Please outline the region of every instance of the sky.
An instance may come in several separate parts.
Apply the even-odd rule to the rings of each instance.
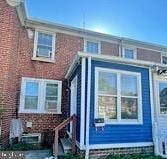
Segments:
[[[58,23],[86,29],[95,31],[109,34],[122,37],[130,38],[147,42],[154,43],[167,46],[167,0],[26,0],[26,6],[29,18],[30,17],[39,19]]]

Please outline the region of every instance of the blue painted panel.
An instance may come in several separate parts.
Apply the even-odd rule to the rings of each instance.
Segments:
[[[149,74],[149,70],[145,68],[137,67],[128,65],[112,63],[95,61],[92,61],[92,70],[91,89],[91,93],[90,124],[90,144],[104,144],[125,143],[146,142],[152,142],[152,138],[151,109],[150,99]],[[94,126],[94,109],[95,93],[94,95],[95,89],[95,67],[98,67],[115,69],[141,73],[142,91],[142,97],[143,117],[143,124],[141,125],[106,125],[103,130],[100,129],[96,130]]]
[[[69,85],[73,79],[77,76],[77,124],[76,128],[77,126],[76,138],[79,143],[80,141],[80,119],[81,115],[80,117],[81,113],[81,65],[78,65],[74,72],[72,74],[71,78],[69,80]],[[69,102],[68,106],[69,104],[69,109],[68,109],[70,113],[70,92],[69,94],[69,100],[68,104]]]

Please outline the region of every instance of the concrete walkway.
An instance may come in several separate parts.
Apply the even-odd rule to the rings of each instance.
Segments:
[[[26,151],[25,154],[25,159],[43,159],[48,158],[52,156],[52,154],[51,150],[34,150],[32,151]]]

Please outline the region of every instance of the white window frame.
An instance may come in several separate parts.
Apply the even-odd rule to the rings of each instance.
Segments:
[[[167,52],[161,52],[161,64],[166,65],[167,65],[167,64],[164,64],[163,61],[163,56],[167,57]]]
[[[160,93],[159,95],[160,91],[159,93],[159,87],[160,83],[166,83],[167,85],[167,79],[161,77],[161,78],[156,77],[156,82],[155,83],[156,85],[155,90],[157,98],[156,100],[156,104],[158,108],[158,117],[167,117],[167,114],[161,114],[160,107],[161,109],[160,104]]]
[[[24,77],[23,76],[21,85],[20,102],[20,106],[19,113],[36,113],[53,114],[61,114],[61,105],[62,89],[62,81],[54,80],[43,79],[31,78]],[[38,102],[37,109],[33,110],[35,109],[26,109],[24,108],[25,98],[26,82],[37,82],[39,85],[38,90],[39,88],[38,97]],[[46,89],[46,83],[58,84],[58,104],[57,109],[59,110],[55,111],[48,111],[45,109],[45,105]]]
[[[97,67],[95,69],[95,99],[94,112],[95,118],[98,118],[98,84],[98,76],[99,72],[114,73],[118,74],[117,75],[117,109],[117,119],[113,119],[107,120],[105,118],[105,124],[143,124],[143,120],[142,103],[142,95],[141,78],[141,73],[127,71],[112,69]],[[121,91],[121,77],[120,79],[121,74],[136,76],[137,78],[137,83],[138,101],[138,106],[137,104],[138,110],[138,119],[121,119],[121,96],[122,98]]]
[[[122,52],[123,50],[122,55],[123,58],[134,60],[133,59],[137,59],[137,48],[136,48],[132,46],[123,46]],[[134,58],[132,59],[130,58],[125,57],[125,51],[126,49],[133,50],[133,54]]]
[[[44,61],[45,62],[50,62],[54,63],[55,61],[55,52],[56,38],[56,33],[48,31],[36,29],[35,31],[34,40],[34,47],[32,60]],[[45,57],[37,57],[37,50],[38,40],[38,36],[39,32],[42,33],[52,35],[52,53],[51,58],[47,57],[49,58]]]
[[[98,53],[96,54],[101,54],[101,41],[93,39],[84,39],[84,52],[90,53],[91,55],[91,52],[87,52],[87,42],[91,42],[98,43]],[[93,53],[92,52],[92,54],[93,54]]]

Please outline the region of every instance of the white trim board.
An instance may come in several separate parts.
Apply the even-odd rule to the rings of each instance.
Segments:
[[[144,67],[143,66],[147,67],[154,66],[167,67],[166,65],[158,63],[141,60],[129,59],[128,60],[124,58],[120,57],[106,55],[98,54],[91,54],[84,52],[79,51],[78,54],[79,57],[84,57],[88,58],[90,56],[92,59],[93,61],[93,59],[101,61],[116,62],[128,64],[131,65],[129,64],[140,66]]]
[[[113,144],[98,144],[90,145],[89,148],[92,149],[102,149],[117,148],[125,148],[136,147],[140,147],[153,146],[153,142],[140,142],[136,143],[123,143],[117,144],[119,143]]]
[[[80,123],[80,142],[81,148],[84,144],[85,128],[85,89],[86,73],[86,59],[84,58],[82,58],[81,74],[81,108]]]
[[[89,57],[88,60],[88,76],[87,91],[87,107],[86,111],[87,109],[86,116],[86,144],[85,142],[86,148],[86,155],[85,155],[87,159],[89,158],[89,140],[90,126],[90,108],[91,94],[91,57]]]

